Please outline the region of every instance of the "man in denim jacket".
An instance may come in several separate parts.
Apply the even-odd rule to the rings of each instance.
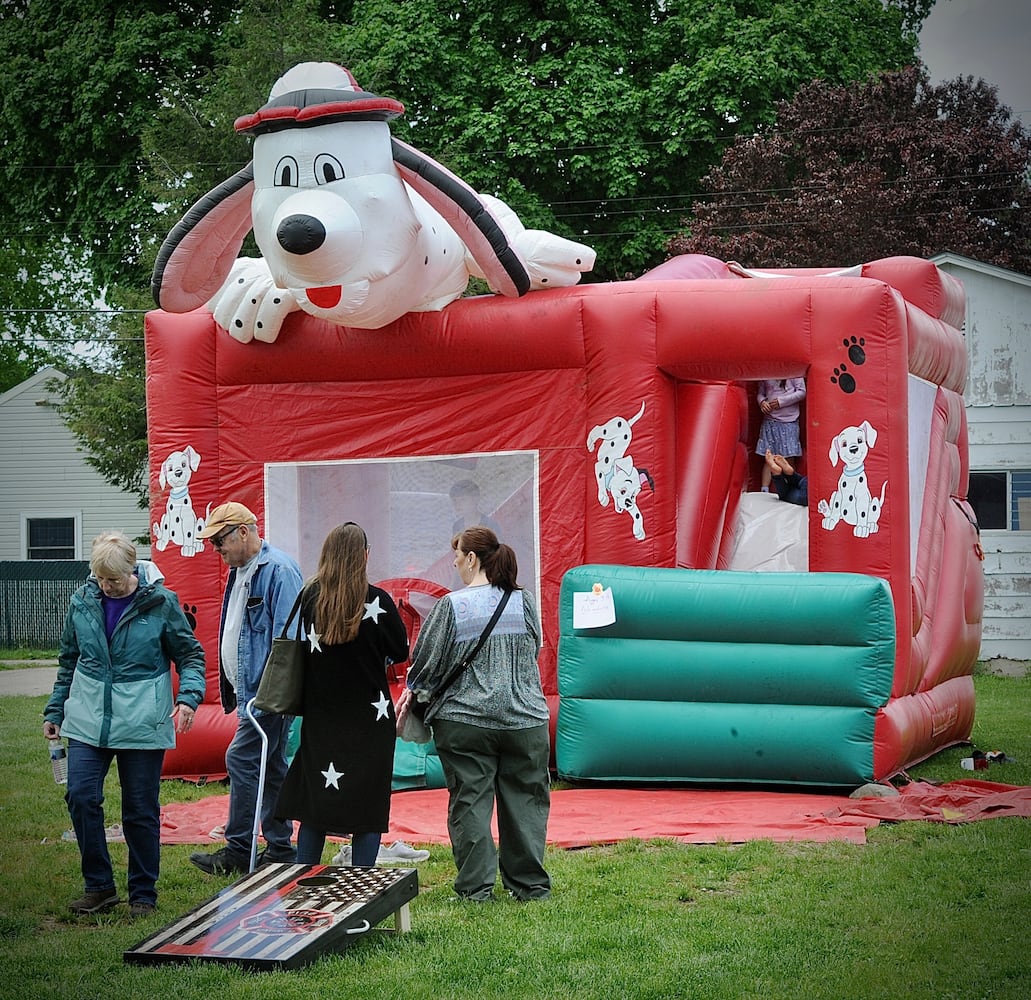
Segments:
[[[213,509],[198,537],[210,539],[230,570],[220,621],[219,655],[221,700],[226,713],[237,710],[237,730],[226,752],[226,766],[230,784],[230,805],[225,831],[226,846],[212,853],[194,852],[189,860],[210,874],[246,873],[249,867],[263,740],[244,712],[248,701],[255,695],[275,636],[281,634],[303,581],[295,559],[268,544],[258,533],[256,516],[243,504],[231,501]],[[296,855],[291,843],[291,824],[272,815],[287,768],[286,746],[293,717],[254,712],[268,738],[268,756],[261,808],[261,830],[267,845],[258,862],[293,862]]]

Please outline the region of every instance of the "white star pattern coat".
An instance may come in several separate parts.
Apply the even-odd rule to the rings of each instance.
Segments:
[[[368,588],[357,637],[350,643],[331,645],[325,641],[326,625],[313,619],[314,593],[307,595],[302,605],[303,631],[305,635],[305,711],[300,745],[284,782],[276,814],[326,830],[345,832],[383,832],[387,831],[396,729],[395,716],[386,677],[386,661],[402,662],[408,658],[408,641],[402,621],[390,596],[380,588]]]

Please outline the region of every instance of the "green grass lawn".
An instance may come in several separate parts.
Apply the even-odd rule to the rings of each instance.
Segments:
[[[15,1000],[119,1000],[149,997],[197,1000],[350,998],[404,1000],[588,998],[607,1000],[755,998],[937,1000],[1024,1000],[1031,995],[1031,819],[998,819],[952,826],[925,821],[882,826],[870,831],[867,845],[753,842],[743,845],[686,846],[668,841],[635,841],[578,851],[549,850],[547,864],[554,881],[553,897],[542,903],[461,904],[451,901],[453,868],[447,847],[433,846],[430,860],[418,865],[421,893],[411,904],[413,931],[405,936],[374,933],[298,972],[254,973],[212,964],[142,967],[123,964],[122,951],[214,894],[231,880],[206,877],[187,861],[193,846],[163,847],[159,913],[133,925],[122,910],[94,918],[72,918],[65,907],[81,890],[77,848],[59,837],[70,825],[60,791],[51,779],[39,718],[45,698],[0,697],[0,997]],[[978,675],[975,747],[1004,750],[1016,762],[996,765],[976,776],[1012,784],[1031,785],[1031,679]],[[973,776],[958,766],[970,747],[955,747],[912,769],[911,776],[944,781]],[[166,781],[161,790],[166,801],[225,792]],[[113,776],[107,786],[108,823],[118,821],[119,787]],[[115,873],[124,896],[125,845],[114,844]]]
[[[27,665],[31,665],[31,661],[44,661],[57,660],[57,650],[42,650],[24,647],[8,648],[0,648],[0,670],[13,669],[19,669]]]

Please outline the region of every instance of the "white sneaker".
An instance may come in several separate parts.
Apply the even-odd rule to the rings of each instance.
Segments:
[[[402,841],[395,841],[392,845],[380,847],[377,856],[377,864],[396,862],[418,862],[427,860],[430,856],[430,851],[414,848]],[[352,862],[352,849],[350,844],[344,844],[332,859],[331,864],[338,866],[350,866]]]
[[[418,862],[427,860],[431,853],[427,850],[414,848],[402,841],[395,841],[392,845],[380,847],[377,857],[377,863],[402,861],[409,862]]]
[[[121,824],[116,823],[105,829],[105,838],[107,842],[125,843],[125,839]],[[62,841],[69,842],[77,842],[77,838],[74,829],[64,831],[61,837]]]

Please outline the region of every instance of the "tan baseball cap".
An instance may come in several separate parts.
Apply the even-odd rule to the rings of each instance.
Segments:
[[[197,533],[197,537],[204,539],[215,536],[227,527],[256,524],[258,519],[251,510],[239,502],[231,501],[220,505],[210,512],[207,517],[205,527]]]

